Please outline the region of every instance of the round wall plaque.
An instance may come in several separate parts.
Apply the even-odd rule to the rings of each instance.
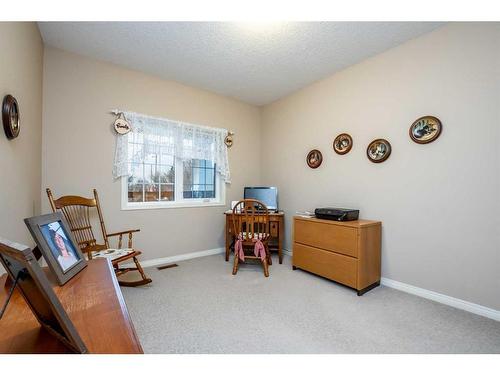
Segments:
[[[438,138],[441,133],[442,129],[442,124],[440,120],[436,117],[432,116],[424,116],[417,119],[411,126],[409,130],[409,135],[413,141],[420,144],[424,144],[432,142]]]
[[[20,130],[20,119],[19,106],[16,99],[11,95],[6,95],[3,100],[2,111],[2,120],[4,128],[5,133],[8,139],[12,139],[16,138],[19,134]]]
[[[390,144],[387,140],[383,139],[376,139],[369,144],[367,148],[367,156],[369,160],[375,163],[379,163],[383,162],[388,159],[391,153],[392,148]]]
[[[351,150],[353,143],[352,138],[349,134],[345,133],[341,133],[343,134],[338,135],[333,142],[333,147],[334,151],[338,154],[343,155],[347,153]]]
[[[319,167],[321,165],[322,161],[322,154],[319,150],[315,149],[309,152],[306,158],[307,165],[311,168],[315,169]]]
[[[232,147],[233,143],[233,136],[232,138],[233,134],[231,133],[227,133],[229,134],[225,137],[224,141],[225,145],[229,148]]]
[[[124,113],[120,113],[118,117],[115,121],[114,124],[114,128],[117,133],[121,135],[124,135],[131,131],[131,127],[129,123],[125,118],[123,114]]]

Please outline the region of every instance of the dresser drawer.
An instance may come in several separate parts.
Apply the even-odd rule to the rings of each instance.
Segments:
[[[293,250],[293,265],[302,269],[333,280],[351,287],[356,288],[357,272],[358,261],[354,258],[331,252],[296,243],[294,243]]]
[[[306,245],[317,247],[325,250],[332,251],[354,257],[358,257],[357,229],[343,226],[302,220],[295,220],[294,235],[294,241]]]

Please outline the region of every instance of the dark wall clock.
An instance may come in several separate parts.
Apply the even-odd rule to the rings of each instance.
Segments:
[[[19,107],[16,99],[11,95],[6,95],[3,100],[2,109],[2,120],[5,132],[8,139],[12,139],[16,138],[19,134],[20,130],[20,116]]]

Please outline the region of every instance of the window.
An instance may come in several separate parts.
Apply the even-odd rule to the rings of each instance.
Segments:
[[[128,183],[128,202],[146,202],[175,201],[175,174],[174,157],[162,159],[156,157],[153,162],[139,164],[137,163],[130,163],[129,177],[127,177]]]
[[[229,165],[224,140],[228,130],[184,123],[176,121],[151,117],[129,112],[123,112],[133,129],[126,135],[117,137],[113,176],[122,178],[122,209],[131,209],[220,205],[224,205],[225,184],[230,181]]]
[[[210,161],[197,159],[183,161],[172,156],[168,157],[163,156],[155,158],[141,164],[130,163],[129,176],[123,177],[124,181],[123,189],[126,194],[126,201],[122,208],[129,209],[197,206],[222,204],[221,191],[224,184],[221,184],[216,172],[216,165]]]

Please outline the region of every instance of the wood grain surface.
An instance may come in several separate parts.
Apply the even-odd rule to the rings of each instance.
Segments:
[[[88,266],[63,286],[58,286],[52,275],[46,270],[47,274],[55,292],[76,328],[90,353],[130,354],[143,352],[125,303],[114,272],[108,260],[104,259],[93,259],[88,262]],[[41,327],[21,295],[16,291],[13,296],[5,314],[0,323],[0,353],[65,353],[70,352],[63,344]],[[0,279],[0,301],[4,301],[9,289],[4,286],[7,275],[2,275]]]

